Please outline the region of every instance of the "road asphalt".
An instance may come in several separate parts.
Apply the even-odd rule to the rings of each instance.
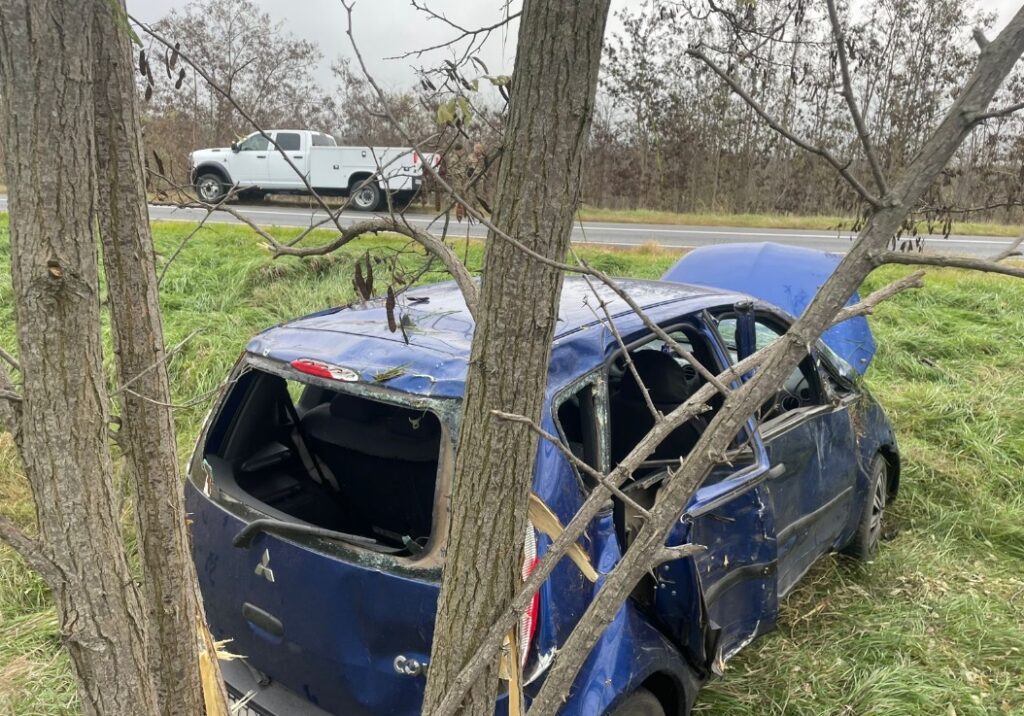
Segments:
[[[654,244],[670,248],[684,248],[731,242],[759,242],[770,241],[796,246],[844,253],[850,245],[852,236],[848,231],[808,230],[626,223],[584,222],[574,227],[573,242],[623,247],[630,247]],[[297,206],[249,205],[237,204],[232,207],[259,226],[307,227],[326,218],[325,212]],[[951,236],[947,239],[937,235],[926,238],[926,250],[981,256],[996,254],[1012,242],[1010,238],[979,236]],[[151,220],[197,222],[206,214],[202,209],[188,209],[150,204]],[[481,227],[452,221],[448,236],[484,238],[486,231]],[[441,224],[427,215],[409,213],[406,218],[415,227],[440,232]],[[339,219],[345,225],[369,218],[366,213],[345,211]],[[238,219],[228,213],[218,212],[207,222],[239,224]],[[0,194],[0,211],[7,210],[7,197]]]

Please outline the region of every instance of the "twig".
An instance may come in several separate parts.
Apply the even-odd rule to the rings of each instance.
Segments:
[[[884,196],[888,191],[888,186],[880,165],[876,151],[857,103],[854,95],[848,60],[845,35],[836,7],[835,0],[827,0],[827,6],[839,59],[843,88],[843,95],[846,101],[858,135],[869,163],[879,193]]]
[[[562,441],[559,437],[546,431],[527,417],[498,410],[491,410],[491,413],[500,419],[525,425],[530,428],[533,432],[553,445],[566,457],[568,461],[606,487],[617,497],[645,517],[649,516],[648,511],[623,492],[620,488],[609,480],[607,475],[594,468],[574,454]]]
[[[112,398],[127,390],[132,385],[142,377],[161,365],[165,364],[193,338],[199,333],[199,329],[191,333],[178,343],[169,349],[160,360],[141,371],[108,395]],[[138,395],[136,392],[131,394]]]
[[[21,368],[20,364],[16,358],[11,354],[5,350],[0,346],[0,359],[6,362],[16,371],[21,372]]]

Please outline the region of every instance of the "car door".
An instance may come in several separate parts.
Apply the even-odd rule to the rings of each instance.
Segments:
[[[229,171],[233,183],[243,187],[263,186],[266,182],[268,177],[268,157],[272,150],[268,138],[258,133],[254,133],[238,144],[238,151],[232,153],[229,159]]]
[[[274,188],[283,189],[300,189],[305,186],[302,178],[295,168],[304,174],[306,170],[306,154],[303,147],[304,139],[302,134],[298,132],[279,131],[275,133],[274,138],[278,149],[271,148],[271,153],[269,159],[269,172],[268,185]],[[295,165],[294,169],[285,159],[281,152]]]
[[[778,553],[778,586],[780,595],[785,595],[821,555],[831,549],[845,526],[856,474],[853,426],[845,403],[832,400],[821,378],[812,355],[808,354],[775,394],[761,406],[758,416],[761,436],[771,465],[785,465],[766,482],[773,509]],[[765,348],[789,328],[788,319],[765,310],[758,310],[754,317],[755,349]],[[730,351],[735,351],[738,338],[735,315],[728,313],[719,316],[718,331]]]
[[[693,542],[707,547],[700,555],[661,564],[641,592],[653,614],[694,661],[718,665],[763,632],[771,629],[777,617],[775,535],[765,482],[770,471],[766,454],[750,424],[738,444],[748,445],[730,456],[731,464],[718,466],[698,490],[666,542],[671,546]],[[659,339],[649,335],[633,339],[625,352],[632,356],[633,368],[629,369],[616,354],[609,365],[608,425],[611,466],[615,465],[647,430],[651,419],[644,404],[629,388],[634,369],[647,388],[650,399],[662,413],[668,413],[699,388],[703,380],[691,364],[673,355]],[[624,490],[640,504],[652,504],[661,480],[684,458],[712,416],[707,414],[685,424],[665,439]],[[729,361],[712,330],[699,316],[682,317],[678,325],[668,329],[672,338],[692,352],[694,358],[717,375]],[[631,520],[628,507],[620,522],[626,544],[643,520]]]

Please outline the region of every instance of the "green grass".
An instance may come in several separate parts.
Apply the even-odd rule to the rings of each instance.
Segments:
[[[783,605],[779,632],[755,643],[730,663],[725,676],[702,693],[699,714],[901,714],[922,715],[1024,713],[1024,421],[1024,282],[943,270],[930,275],[925,289],[896,297],[872,318],[880,348],[868,380],[894,419],[904,454],[903,489],[891,516],[899,534],[871,565],[861,566],[836,558],[825,559]],[[399,239],[376,239],[351,246],[330,259],[272,261],[256,236],[235,226],[204,228],[171,267],[161,289],[169,345],[198,330],[169,366],[176,402],[185,403],[216,388],[250,335],[272,323],[351,298],[351,265],[365,250],[384,257],[407,246]],[[76,713],[74,689],[46,589],[9,551],[0,547],[0,714],[56,715]],[[651,277],[659,275],[676,257],[659,250],[619,251],[583,250],[588,261],[611,273]],[[20,523],[31,524],[32,504],[8,444],[0,436],[0,505]],[[0,346],[14,344],[6,221],[0,215]],[[182,457],[190,451],[207,403],[176,412]],[[156,224],[157,250],[168,256],[188,230],[187,224]],[[868,288],[874,288],[902,273],[894,268],[871,276]],[[480,244],[468,246],[468,264],[480,266]]]

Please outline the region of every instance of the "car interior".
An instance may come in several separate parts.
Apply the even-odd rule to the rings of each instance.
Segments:
[[[223,439],[209,447],[208,462],[215,467],[214,481],[275,518],[289,518],[341,533],[371,538],[386,551],[414,555],[422,551],[432,532],[434,497],[441,451],[442,427],[434,413],[291,381],[263,371],[250,371],[233,388],[243,394],[225,402]]]

